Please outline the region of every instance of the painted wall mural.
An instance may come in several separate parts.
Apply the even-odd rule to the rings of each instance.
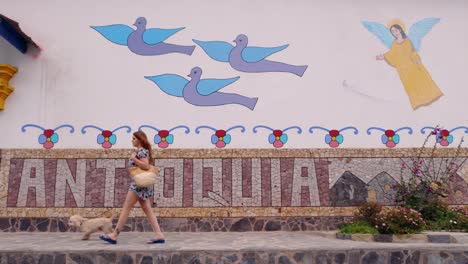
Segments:
[[[195,46],[185,46],[163,42],[173,35],[185,28],[185,27],[176,28],[174,29],[146,28],[147,24],[147,20],[143,17],[138,17],[133,25],[136,27],[136,30],[126,25],[118,24],[103,26],[90,26],[108,40],[119,45],[127,46],[130,51],[138,55],[146,56],[161,55],[171,53],[180,53],[190,55],[194,52]]]
[[[248,37],[242,33],[236,37],[234,46],[227,42],[221,41],[202,41],[194,39],[193,41],[203,49],[209,57],[217,61],[224,62],[228,62],[233,69],[243,72],[253,73],[274,72],[285,72],[294,74],[298,76],[302,77],[308,66],[297,66],[284,63],[266,60],[267,57],[273,54],[282,51],[290,45],[286,45],[275,47],[248,47]]]
[[[390,21],[386,26],[378,22],[362,21],[365,28],[377,37],[390,51],[376,56],[376,60],[384,60],[391,66],[396,68],[409,99],[411,105],[414,110],[421,106],[428,105],[443,95],[442,91],[438,87],[422,63],[418,52],[421,47],[422,39],[441,20],[437,18],[426,18],[413,24],[407,34],[404,23],[397,19]],[[228,63],[236,71],[251,73],[284,72],[302,76],[308,67],[307,65],[299,66],[268,60],[266,58],[287,48],[289,44],[273,47],[259,47],[249,46],[249,38],[244,34],[239,34],[234,41],[236,46],[224,41],[204,41],[193,39],[193,42],[202,48],[207,55],[214,60]],[[207,79],[201,80],[202,67],[194,67],[189,75],[190,81],[176,74],[167,74],[145,77],[155,83],[161,90],[170,95],[184,98],[186,102],[196,106],[218,106],[230,104],[238,104],[254,110],[258,99],[257,97],[252,98],[237,94],[219,92],[220,89],[237,81],[239,77],[227,79]],[[184,27],[171,29],[147,28],[147,19],[140,16],[134,23],[136,30],[126,25],[118,24],[103,26],[90,26],[110,41],[116,44],[128,46],[131,51],[139,55],[159,55],[175,52],[189,55],[193,53],[195,46],[184,46],[165,43],[166,39],[184,29]],[[398,144],[394,141],[390,141],[389,145]]]
[[[429,105],[443,95],[443,93],[432,79],[430,75],[422,63],[421,57],[418,54],[421,47],[423,37],[427,35],[429,32],[440,20],[439,18],[427,18],[413,24],[406,34],[405,26],[398,18],[388,22],[387,26],[380,23],[364,21],[363,23],[364,27],[376,36],[390,51],[376,56],[376,60],[384,60],[391,66],[396,68],[410,101],[411,106],[414,110],[421,106]]]
[[[146,76],[145,78],[154,82],[161,90],[170,95],[178,97],[183,97],[186,102],[196,106],[217,106],[231,104],[238,104],[253,110],[257,104],[258,98],[251,98],[240,95],[239,94],[219,92],[219,90],[237,81],[241,77],[235,77],[227,79],[200,79],[203,72],[200,67],[194,67],[188,76],[190,77],[190,81],[176,74],[166,74],[154,76]]]
[[[112,129],[128,124],[134,133],[143,123],[159,129],[143,128],[156,148],[220,148],[262,148],[418,148],[424,139],[420,132],[421,127],[442,124],[438,147],[454,148],[464,134],[464,128],[449,132],[457,126],[468,126],[463,113],[468,90],[459,87],[464,81],[464,69],[468,69],[468,50],[462,45],[468,42],[468,35],[461,34],[468,19],[461,10],[466,7],[459,1],[442,4],[437,1],[429,2],[424,9],[414,1],[404,2],[404,10],[364,1],[360,6],[345,4],[339,10],[333,1],[302,1],[295,3],[273,0],[264,5],[265,13],[234,2],[199,3],[187,1],[147,1],[143,4],[132,5],[123,1],[109,5],[104,3],[93,5],[91,14],[84,19],[79,14],[90,7],[81,2],[73,5],[46,0],[44,4],[32,3],[4,4],[4,11],[44,38],[45,45],[39,58],[21,57],[8,42],[0,43],[5,61],[18,68],[20,74],[15,75],[16,86],[22,87],[14,97],[11,109],[2,113],[0,147],[7,149],[52,148],[112,149],[129,147],[128,134],[122,130],[112,133]],[[77,129],[72,135],[67,128],[45,134],[39,145],[38,136],[44,131],[28,128],[24,133],[19,131],[23,124],[36,124],[49,130],[68,122]],[[203,130],[197,135],[194,130],[201,125],[211,126],[220,132]],[[135,119],[133,110],[136,106],[147,114]],[[190,132],[186,134],[184,129],[170,131],[174,126],[189,125]],[[88,128],[83,135],[80,129],[86,125],[95,125],[103,131]],[[235,130],[225,133],[231,126],[243,125],[246,131]],[[338,131],[348,125],[360,130],[356,136],[353,130]],[[259,128],[257,134],[251,130],[258,125],[265,125],[274,130]],[[24,8],[35,10],[36,16],[26,16]],[[298,126],[303,130],[300,135],[295,129],[282,131],[291,126]],[[312,134],[308,132],[309,126],[319,126],[327,130],[314,129]],[[118,120],[106,118],[108,108]],[[407,126],[413,128],[413,133],[397,129]],[[365,134],[370,126],[386,130],[372,129],[370,135]],[[212,84],[207,91],[202,89],[207,81]],[[195,66],[200,76],[190,75]],[[103,102],[102,98],[111,95],[113,100]],[[245,1],[244,5],[252,7],[252,3]],[[323,23],[325,17],[334,18]]]

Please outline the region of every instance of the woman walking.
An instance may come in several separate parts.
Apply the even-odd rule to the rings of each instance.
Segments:
[[[138,187],[133,180],[129,188],[120,216],[116,227],[112,233],[98,236],[100,239],[112,244],[116,244],[118,236],[122,230],[124,225],[127,221],[130,211],[138,201],[139,202],[151,225],[154,233],[154,238],[150,239],[147,243],[165,243],[165,239],[151,206],[152,197],[154,196],[154,191],[153,186],[147,187]],[[129,162],[129,167],[137,166],[144,170],[148,170],[150,167],[150,161],[152,161],[152,149],[145,133],[141,131],[133,132],[132,144],[136,149],[136,151],[132,153]]]

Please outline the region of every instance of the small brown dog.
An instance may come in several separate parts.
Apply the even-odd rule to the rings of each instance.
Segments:
[[[112,232],[112,223],[114,216],[110,218],[95,218],[91,219],[85,218],[79,215],[74,215],[69,218],[68,225],[72,227],[79,228],[79,231],[85,233],[81,240],[88,240],[91,234],[98,231],[102,231],[106,233],[106,234]]]

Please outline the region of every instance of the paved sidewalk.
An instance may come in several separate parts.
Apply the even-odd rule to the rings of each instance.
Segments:
[[[190,232],[166,233],[166,244],[146,245],[146,241],[151,238],[152,233],[134,232],[125,232],[121,234],[116,245],[109,244],[98,239],[98,233],[93,234],[89,241],[81,241],[81,233],[22,233],[0,233],[0,252],[43,251],[65,251],[69,252],[109,250],[114,251],[143,251],[147,250],[168,251],[195,251],[199,250],[222,251],[253,251],[314,250],[322,250],[381,249],[415,249],[419,248],[430,249],[451,250],[455,249],[468,250],[468,239],[462,243],[441,244],[431,243],[385,243],[352,241],[335,239],[333,232],[210,232],[194,233]],[[468,233],[460,236],[468,238]]]
[[[90,241],[81,241],[81,233],[0,233],[0,262],[7,263],[7,258],[15,258],[20,264],[27,254],[32,263],[39,263],[44,254],[48,254],[49,261],[55,258],[55,263],[203,263],[213,261],[212,263],[262,263],[272,258],[273,263],[312,263],[322,256],[334,263],[389,263],[394,258],[403,261],[417,257],[418,261],[412,263],[468,263],[468,234],[457,234],[459,243],[446,244],[426,243],[387,243],[361,242],[335,239],[333,232],[226,232],[220,233],[216,232],[196,233],[187,232],[173,233],[166,233],[166,243],[149,245],[145,243],[153,234],[138,232],[133,233],[123,232],[119,238],[117,245],[111,245],[99,240],[96,234],[92,235]],[[441,259],[434,262],[429,261],[419,262],[421,259]],[[249,257],[254,262],[242,261]],[[121,261],[124,257],[128,261]]]

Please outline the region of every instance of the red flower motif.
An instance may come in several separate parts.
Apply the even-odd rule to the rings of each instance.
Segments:
[[[54,134],[54,130],[50,129],[46,129],[48,130],[45,130],[43,134],[48,138],[49,138]]]
[[[386,136],[389,137],[393,137],[395,134],[396,133],[392,130],[386,130],[385,133]]]
[[[224,137],[226,135],[226,131],[224,130],[217,130],[215,134],[217,137]]]
[[[339,131],[337,130],[330,130],[329,135],[332,137],[337,137],[339,135]]]

